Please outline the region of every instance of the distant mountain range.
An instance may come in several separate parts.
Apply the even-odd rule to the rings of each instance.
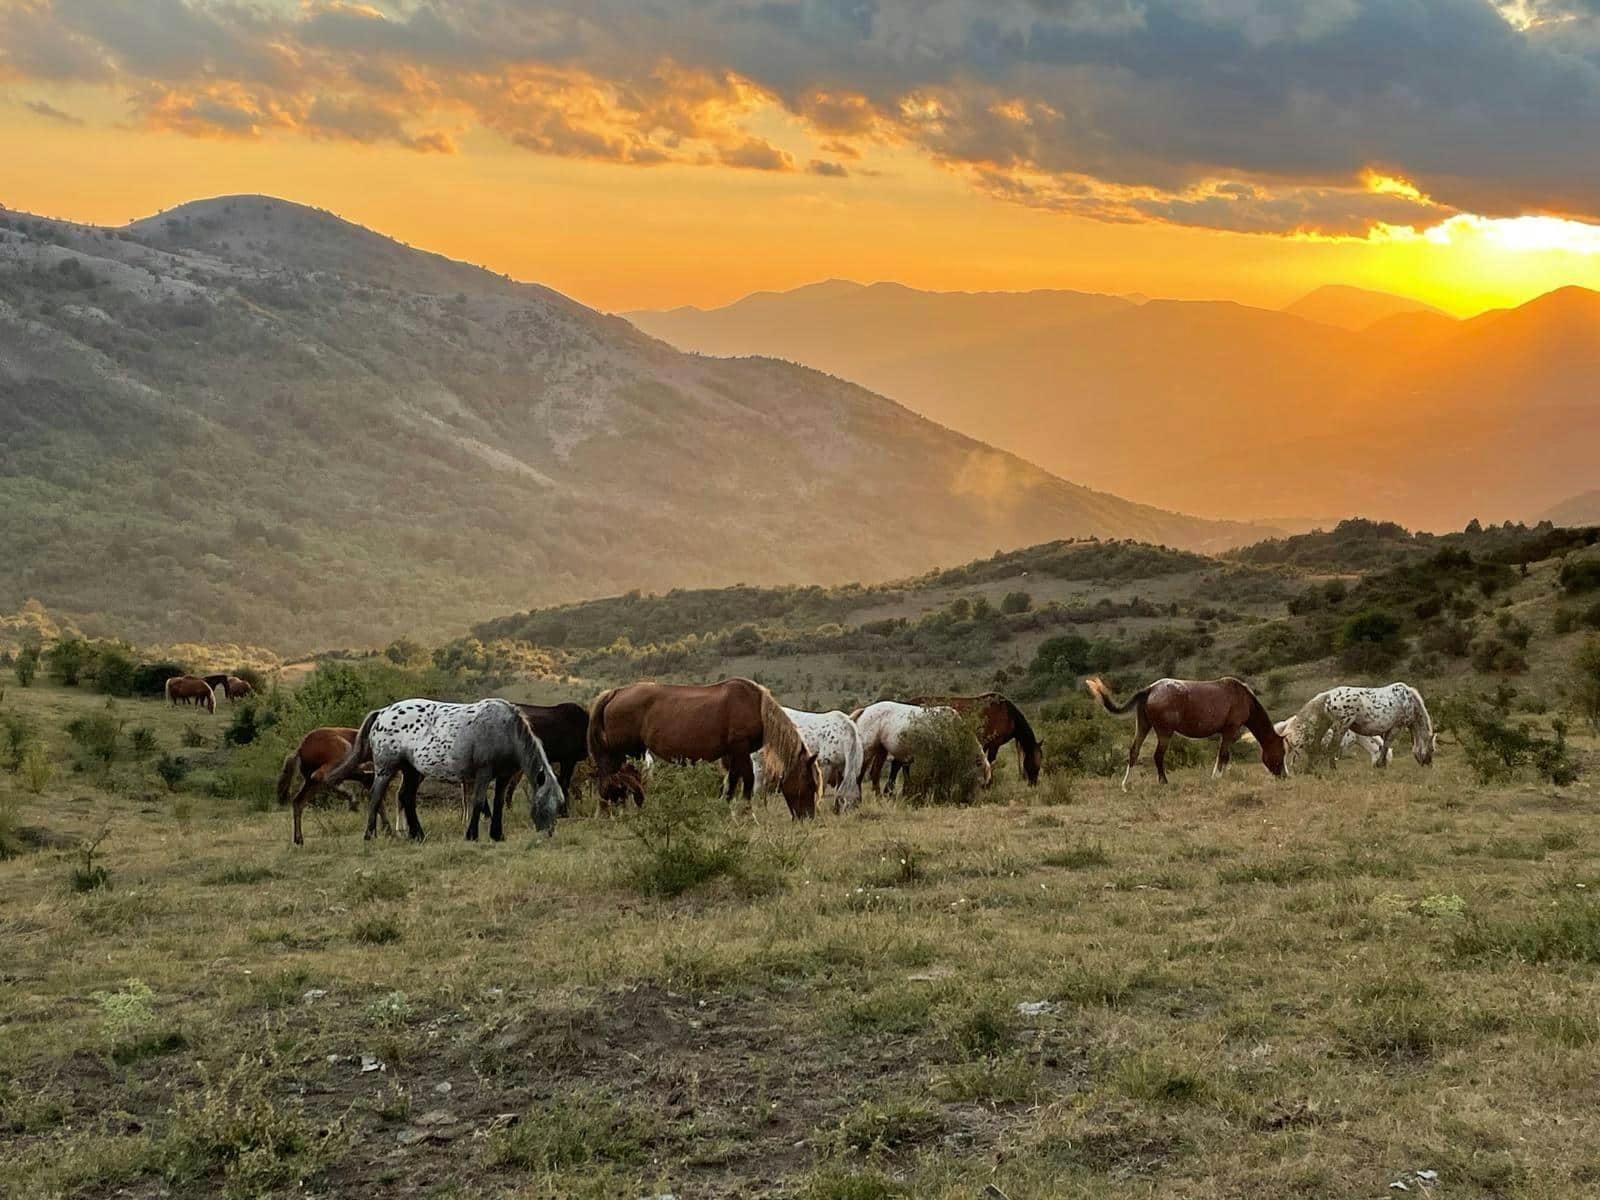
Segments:
[[[201,200],[116,230],[0,211],[0,613],[35,597],[89,629],[159,640],[254,640],[291,650],[449,633],[502,612],[611,592],[707,584],[881,580],[1053,538],[1093,535],[1216,549],[1261,537],[1262,529],[1177,515],[1072,484],[845,381],[767,358],[724,361],[683,354],[628,325],[543,288],[413,249],[319,211],[262,196]],[[1123,301],[1062,298],[1056,319],[1115,311]]]
[[[1459,321],[1415,301],[1351,288],[1323,288],[1279,311],[1226,302],[1151,300],[1072,292],[930,293],[882,283],[868,286],[836,282],[790,292],[757,294],[721,309],[628,313],[628,320],[684,349],[710,355],[765,354],[802,362],[881,392],[944,424],[1026,457],[1052,473],[1168,507],[1219,517],[1269,519],[1286,514],[1361,514],[1430,529],[1459,528],[1473,517],[1494,521],[1531,517],[1591,484],[1600,418],[1593,382],[1600,367],[1600,293],[1569,287],[1514,308]]]

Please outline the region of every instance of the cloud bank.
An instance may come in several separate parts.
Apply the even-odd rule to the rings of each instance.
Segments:
[[[384,5],[312,0],[0,0],[0,80],[15,86],[96,83],[127,97],[133,123],[201,138],[300,136],[452,154],[467,133],[484,130],[532,153],[647,167],[669,164],[871,179],[843,165],[888,149],[920,155],[997,199],[1106,221],[1170,223],[1249,232],[1359,237],[1378,227],[1433,224],[1464,212],[1489,216],[1545,214],[1600,221],[1600,5],[1593,0],[963,0],[492,0],[398,0]]]

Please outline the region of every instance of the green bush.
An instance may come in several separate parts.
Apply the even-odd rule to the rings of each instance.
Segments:
[[[984,780],[982,753],[978,743],[975,722],[954,712],[929,712],[912,727],[908,734],[911,755],[903,794],[912,803],[937,804],[968,804],[976,798]]]
[[[163,752],[155,766],[156,773],[170,791],[176,791],[182,784],[190,772],[190,763],[186,758]]]
[[[1600,731],[1600,636],[1590,635],[1584,641],[1573,658],[1571,690],[1574,703],[1578,711],[1595,731]]]
[[[31,747],[39,742],[37,731],[30,719],[19,713],[0,714],[0,761],[8,772],[15,774],[22,770],[24,759]]]
[[[1538,733],[1530,720],[1512,725],[1507,715],[1508,706],[1473,695],[1450,697],[1441,708],[1441,716],[1460,739],[1466,760],[1475,777],[1483,783],[1512,778],[1522,768],[1532,765],[1541,778],[1557,784],[1571,783],[1577,776],[1577,770],[1566,744],[1564,722],[1554,722],[1552,736],[1547,738]]]
[[[719,797],[724,780],[715,767],[708,764],[685,766],[658,764],[652,774],[644,807],[629,815],[627,827],[629,840],[622,867],[624,881],[643,895],[673,897],[716,879],[740,876],[750,868],[751,850],[747,837],[729,824],[727,806]]]
[[[1000,610],[1003,614],[1012,615],[1024,613],[1032,609],[1033,601],[1031,595],[1025,591],[1013,591],[1005,594],[1001,601]]]
[[[110,767],[120,752],[123,727],[125,722],[109,710],[74,718],[66,727],[69,737],[79,752],[81,758],[97,764],[104,769]]]
[[[40,650],[38,646],[30,643],[22,647],[17,653],[13,667],[19,686],[30,687],[36,676],[40,658]]]
[[[1401,621],[1389,612],[1379,609],[1367,609],[1347,619],[1340,628],[1337,640],[1340,664],[1349,670],[1368,674],[1386,671],[1400,661],[1405,651]]]
[[[77,637],[62,637],[43,655],[46,668],[55,680],[65,686],[77,686],[93,655],[87,642]]]
[[[1569,555],[1563,561],[1558,576],[1559,585],[1570,594],[1590,591],[1600,587],[1600,557],[1589,555]]]

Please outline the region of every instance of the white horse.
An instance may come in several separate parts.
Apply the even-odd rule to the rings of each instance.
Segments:
[[[1353,731],[1346,731],[1340,742],[1339,755],[1353,746],[1358,746],[1366,752],[1373,766],[1385,765],[1392,760],[1392,747],[1385,746],[1383,738],[1358,734]],[[1275,729],[1280,736],[1284,736],[1294,717],[1275,722]],[[1325,734],[1323,741],[1325,747],[1331,744],[1333,731],[1329,730]]]
[[[837,710],[818,713],[784,707],[784,712],[795,725],[807,749],[817,757],[824,782],[834,788],[835,813],[845,813],[860,804],[863,748],[858,730],[847,714]],[[764,751],[753,756],[756,791],[761,792],[776,792],[778,776]]]
[[[1290,752],[1302,752],[1313,728],[1326,728],[1328,738],[1336,738],[1342,750],[1346,733],[1379,740],[1378,750],[1370,750],[1374,766],[1382,767],[1390,761],[1392,742],[1402,730],[1410,731],[1413,756],[1420,765],[1431,765],[1435,749],[1435,732],[1423,698],[1413,686],[1398,682],[1379,688],[1340,686],[1317,694],[1287,721],[1284,736]]]
[[[540,741],[523,714],[507,700],[487,699],[471,704],[454,704],[413,697],[368,713],[347,756],[327,778],[332,787],[357,772],[359,765],[370,756],[374,774],[368,810],[366,837],[373,838],[383,799],[396,771],[403,776],[399,804],[412,839],[424,836],[415,809],[416,794],[424,775],[474,786],[466,839],[477,840],[479,815],[489,811],[485,800],[490,782],[495,784],[494,808],[490,820],[491,839],[503,841],[502,816],[504,801],[518,771],[528,779],[532,797],[530,814],[536,829],[552,835],[563,796]]]
[[[948,706],[925,707],[893,701],[879,701],[851,714],[861,739],[863,754],[862,775],[870,775],[875,792],[892,795],[897,775],[904,770],[908,779],[914,751],[911,735],[919,723],[937,719],[961,720],[960,715]],[[975,767],[985,788],[992,782],[992,766],[974,734],[972,740],[975,757]],[[881,768],[886,760],[891,765],[888,784],[880,789]]]

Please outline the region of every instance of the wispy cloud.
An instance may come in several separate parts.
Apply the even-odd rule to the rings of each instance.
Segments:
[[[23,107],[39,116],[71,125],[84,125],[82,119],[43,100],[28,100],[21,103]]]
[[[486,129],[531,152],[646,166],[667,163],[834,174],[882,149],[921,155],[997,199],[1101,220],[1166,222],[1252,232],[1351,235],[1383,225],[1431,226],[1463,212],[1495,217],[1546,214],[1600,221],[1600,156],[1585,152],[1600,125],[1600,5],[1593,0],[930,0],[518,0],[306,0],[301,4],[248,5],[231,0],[1,0],[0,80],[97,83],[130,97],[138,121],[191,135],[248,138],[294,135],[449,152],[466,129]],[[1371,187],[1373,175],[1411,181],[1411,193]]]

